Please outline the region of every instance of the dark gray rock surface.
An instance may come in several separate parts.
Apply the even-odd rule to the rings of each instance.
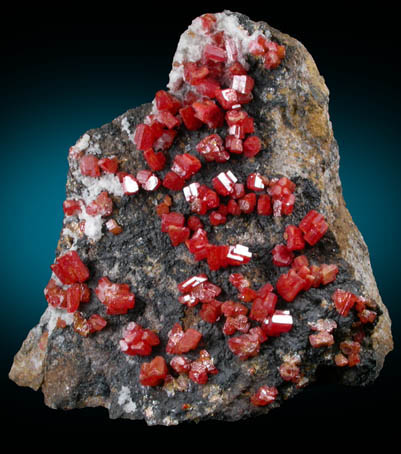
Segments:
[[[286,57],[277,70],[267,72],[257,58],[249,57],[250,73],[255,79],[254,100],[244,107],[255,120],[256,133],[262,140],[265,149],[254,158],[246,159],[234,155],[226,164],[205,163],[195,180],[209,185],[218,172],[231,169],[242,182],[251,173],[257,171],[269,177],[286,176],[297,184],[294,214],[288,217],[262,217],[255,214],[231,218],[225,225],[213,228],[205,221],[211,244],[245,244],[254,253],[251,262],[237,270],[251,279],[254,289],[267,282],[275,283],[283,270],[273,266],[270,252],[274,245],[281,242],[286,224],[297,224],[311,208],[321,212],[328,221],[329,231],[315,247],[306,247],[305,253],[312,263],[336,263],[340,271],[334,283],[300,294],[292,304],[279,299],[278,308],[289,309],[295,321],[291,332],[263,343],[259,355],[242,362],[228,349],[226,336],[221,331],[224,320],[209,325],[198,316],[199,306],[189,309],[178,303],[177,284],[193,274],[206,273],[211,281],[223,289],[222,300],[236,299],[236,292],[228,280],[233,268],[211,272],[205,262],[195,262],[184,244],[173,248],[167,235],[161,231],[155,207],[168,191],[162,188],[154,193],[141,192],[134,197],[113,195],[114,217],[125,231],[116,237],[104,229],[101,238],[96,241],[78,233],[77,219],[65,217],[57,252],[57,256],[74,247],[91,271],[89,286],[94,290],[100,277],[107,276],[114,282],[129,283],[136,296],[136,307],[126,315],[108,316],[103,305],[92,292],[91,303],[80,306],[86,317],[96,312],[104,315],[109,325],[102,331],[84,338],[72,329],[70,316],[49,307],[36,327],[32,329],[15,358],[9,377],[20,385],[43,390],[46,406],[63,409],[90,406],[108,407],[111,418],[145,419],[148,424],[172,425],[186,420],[215,419],[234,420],[267,412],[315,381],[322,370],[340,384],[365,385],[375,380],[392,345],[390,319],[380,297],[372,272],[367,248],[345,205],[338,173],[339,155],[328,114],[329,92],[310,55],[301,43],[263,23],[254,23],[244,16],[235,14],[250,33],[257,28],[270,30],[273,40],[286,46]],[[138,380],[140,365],[148,359],[125,356],[118,348],[123,329],[130,320],[159,333],[162,344],[154,349],[152,355],[164,355],[168,332],[175,322],[198,329],[203,335],[202,346],[209,351],[220,373],[211,376],[207,385],[197,385],[182,375],[163,387],[142,387]],[[132,141],[132,132],[150,111],[151,103],[130,110],[103,127],[88,131],[81,140],[86,150],[99,156],[118,155],[120,170],[135,173],[147,165]],[[361,362],[357,366],[340,368],[333,363],[341,341],[351,338],[356,315],[341,317],[332,305],[331,296],[336,288],[343,288],[376,302],[378,317],[374,324],[366,326],[361,351]],[[311,334],[308,322],[327,317],[336,321],[335,343],[332,347],[312,348],[307,337]],[[203,128],[195,132],[181,130],[169,153],[165,174],[176,154],[194,151],[198,141],[211,132]],[[277,369],[287,355],[296,353],[301,357],[302,386],[283,381]],[[260,408],[251,405],[248,397],[264,383],[278,388],[279,396],[271,406]],[[71,158],[67,183],[67,198],[83,194],[86,189],[77,172],[77,161]],[[181,192],[173,194],[173,210],[189,215],[189,207]],[[69,324],[63,330],[54,326],[59,315]],[[189,358],[197,359],[197,351],[188,353]],[[189,404],[189,410],[183,410],[182,404]]]

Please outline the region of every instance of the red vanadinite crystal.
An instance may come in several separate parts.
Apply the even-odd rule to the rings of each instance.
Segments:
[[[243,145],[243,152],[246,157],[249,158],[256,156],[261,150],[262,146],[260,139],[257,136],[253,135],[254,136],[249,136],[244,140]]]
[[[286,245],[282,244],[278,244],[273,248],[272,252],[273,258],[273,262],[275,266],[283,267],[290,266],[294,258],[294,254],[293,253]]]
[[[243,197],[238,200],[238,204],[241,211],[241,212],[245,214],[249,214],[253,212],[255,208],[257,200],[257,197],[255,193],[248,193]]]
[[[182,282],[178,284],[178,290],[183,294],[187,294],[192,292],[195,288],[204,283],[208,281],[206,274],[200,274],[191,277]]]
[[[210,13],[207,13],[201,16],[201,21],[203,29],[208,33],[210,33],[213,29],[215,25],[216,21],[216,16]]]
[[[293,225],[288,225],[285,230],[284,236],[284,240],[285,238],[287,244],[287,248],[292,251],[296,250],[300,250],[304,248],[305,246],[305,241],[304,241],[302,232],[297,226]]]
[[[212,44],[207,44],[204,49],[203,56],[206,61],[211,60],[209,61],[220,62],[225,62],[227,58],[227,56],[225,50],[217,46],[211,45]]]
[[[112,283],[106,276],[99,279],[95,292],[100,301],[107,307],[107,314],[113,315],[126,314],[128,310],[133,308],[135,304],[135,295],[130,292],[129,284],[124,284]]]
[[[187,373],[190,371],[191,365],[191,360],[190,360],[186,357],[179,355],[177,355],[172,358],[170,362],[170,366],[179,374],[183,373]]]
[[[166,348],[166,352],[172,354],[177,354],[179,355],[188,352],[188,351],[196,349],[202,337],[202,334],[196,330],[191,328],[188,329],[184,332],[180,324],[176,323],[170,331],[169,336],[168,342]]]
[[[250,283],[248,279],[247,279],[240,273],[232,273],[229,277],[229,281],[239,292],[246,288],[250,287]]]
[[[333,335],[326,331],[320,331],[316,334],[313,334],[309,336],[309,340],[312,347],[317,348],[322,347],[329,346],[334,344],[334,339]]]
[[[246,302],[252,302],[258,295],[257,291],[256,291],[249,287],[245,287],[241,289],[239,294],[238,297],[241,301]]]
[[[335,280],[339,270],[338,269],[337,265],[334,265],[322,264],[319,269],[320,273],[320,277],[321,283],[322,285],[326,285],[334,281]]]
[[[83,203],[79,200],[72,199],[68,199],[63,202],[63,209],[64,213],[66,216],[70,216],[75,215],[81,212],[81,203]]]
[[[201,310],[199,312],[199,316],[205,321],[209,323],[214,323],[220,318],[221,312],[221,307],[222,303],[221,302],[216,300],[211,300],[213,301],[207,302],[202,304]]]
[[[166,159],[165,155],[161,152],[157,152],[157,154],[152,148],[148,148],[150,149],[145,150],[143,154],[146,161],[148,165],[152,171],[161,171],[165,167]]]
[[[238,216],[241,214],[241,210],[238,203],[233,199],[231,199],[228,201],[227,208],[228,213],[234,216]]]
[[[187,227],[179,227],[172,225],[168,227],[168,231],[167,232],[170,238],[172,245],[175,247],[182,243],[184,243],[189,238],[190,234],[190,229]]]
[[[179,100],[169,93],[163,90],[158,90],[160,91],[156,92],[155,99],[156,106],[159,111],[167,111],[172,114],[175,115],[182,106]]]
[[[191,239],[186,241],[186,244],[190,252],[193,254],[196,261],[199,261],[207,258],[210,245],[208,241],[206,232],[202,229],[198,229],[192,236]]]
[[[258,215],[262,215],[264,216],[271,215],[273,211],[272,210],[271,197],[267,194],[262,194],[258,197],[257,206],[257,211]]]
[[[280,275],[276,285],[277,291],[279,294],[285,301],[290,302],[294,300],[297,295],[300,291],[304,290],[305,281],[299,276],[295,270],[290,270],[288,273]]]
[[[154,331],[147,329],[142,328],[141,326],[134,322],[130,322],[125,329],[123,333],[123,339],[120,340],[120,347],[121,351],[128,355],[134,355],[145,356],[150,355],[152,351],[152,347],[159,345],[160,341],[158,335]]]
[[[212,211],[209,216],[209,220],[211,224],[211,225],[216,226],[224,224],[227,222],[227,217],[221,214],[217,211]]]
[[[161,184],[161,182],[157,176],[155,174],[148,170],[141,170],[137,173],[136,178],[138,182],[144,190],[149,191],[153,191],[157,189],[158,189]]]
[[[111,215],[113,211],[113,202],[109,195],[107,191],[102,191],[92,202],[88,204],[86,208],[86,212],[88,215],[95,216],[99,215],[103,217],[106,217]]]
[[[155,138],[154,137],[152,129],[149,125],[143,124],[139,124],[136,129],[134,135],[133,140],[138,150],[144,151],[152,147]]]
[[[156,356],[153,360],[148,363],[143,363],[141,366],[139,379],[141,384],[144,386],[156,386],[162,383],[165,379],[167,377],[168,371],[167,365],[165,359],[161,356]]]
[[[177,134],[177,130],[173,129],[168,130],[167,128],[167,130],[163,130],[162,134],[154,141],[153,145],[153,149],[156,151],[164,151],[170,148]],[[146,149],[151,147],[147,147]]]
[[[224,196],[228,196],[234,192],[234,186],[237,181],[237,179],[231,171],[222,172],[213,178],[212,183],[214,188],[220,195]]]
[[[184,79],[187,83],[191,85],[196,86],[209,75],[209,68],[205,65],[201,65],[197,63],[193,62],[184,62]]]
[[[339,314],[344,317],[348,316],[350,309],[353,307],[357,300],[357,296],[350,292],[341,289],[337,289],[332,295],[332,299]]]
[[[271,292],[264,297],[257,297],[253,302],[249,318],[256,321],[263,322],[268,316],[273,315],[276,307],[278,296]]]
[[[198,101],[193,103],[192,106],[195,111],[195,117],[197,118],[207,125],[209,128],[214,129],[223,126],[224,120],[224,115],[222,110],[218,106],[216,103],[210,100],[206,100],[202,102]]]
[[[185,217],[181,213],[175,212],[169,212],[171,213],[164,214],[162,215],[161,219],[161,231],[165,233],[167,233],[170,226],[183,227],[185,223]]]
[[[194,131],[199,129],[203,124],[195,115],[195,111],[192,107],[192,106],[189,105],[184,107],[179,110],[179,113],[186,128],[190,131]]]
[[[113,219],[109,219],[105,224],[107,229],[114,235],[118,235],[122,233],[123,230],[121,226]]]
[[[265,187],[265,178],[261,175],[258,173],[253,173],[248,176],[247,181],[247,188],[253,191],[262,191]]]
[[[254,80],[251,76],[247,75],[234,75],[232,80],[231,87],[233,89],[240,93],[245,94],[250,94],[252,91],[254,87]]]
[[[189,229],[195,232],[196,231],[199,229],[203,229],[203,224],[201,220],[197,217],[198,216],[192,215],[188,217],[187,221],[187,225]]]
[[[352,367],[360,363],[360,355],[359,355],[361,347],[360,343],[355,341],[347,340],[340,343],[340,349],[343,354],[346,355],[349,367]]]
[[[325,220],[322,214],[319,213],[314,210],[310,210],[307,214],[302,220],[299,225],[299,229],[300,228],[304,234],[304,239],[308,244],[312,246],[316,244],[324,235],[328,229],[328,225]]]
[[[227,135],[225,141],[225,146],[227,150],[232,153],[237,154],[242,154],[243,152],[243,143],[242,139],[238,138],[233,135]]]
[[[240,303],[231,301],[227,301],[221,304],[221,312],[227,317],[236,317],[240,315],[246,315],[248,311],[248,308],[244,305]]]
[[[239,315],[234,317],[228,316],[223,327],[223,333],[227,335],[232,335],[236,333],[236,331],[243,332],[241,333],[246,333],[248,332],[250,328],[250,324],[246,315]]]
[[[56,308],[66,308],[66,290],[56,284],[56,282],[54,279],[50,279],[47,285],[44,290],[44,294],[47,301],[50,305]]]
[[[119,163],[117,157],[112,157],[110,158],[103,158],[98,161],[99,166],[104,172],[114,174],[117,172]]]
[[[190,154],[186,153],[185,154],[177,155],[175,157],[171,169],[174,172],[182,178],[186,180],[188,179],[200,170],[202,165],[200,161],[194,156]]]
[[[217,368],[214,365],[213,360],[210,355],[206,350],[201,350],[199,354],[199,358],[191,363],[191,367],[189,373],[189,378],[196,383],[201,384],[206,384],[208,380],[208,376],[211,374],[217,374],[218,372]]]
[[[185,180],[174,172],[173,171],[169,171],[165,176],[162,183],[164,187],[171,190],[176,191],[182,190],[185,185]]]
[[[300,358],[294,357],[289,359],[285,361],[279,366],[278,370],[280,375],[283,380],[288,382],[297,383],[301,377],[301,374],[299,366],[300,362]]]
[[[293,318],[288,310],[275,310],[273,314],[265,319],[262,324],[262,329],[267,336],[278,336],[283,333],[285,333],[291,330],[293,325]]]
[[[89,302],[90,298],[90,289],[86,284],[82,283],[75,283],[68,288],[66,292],[66,306],[67,312],[73,313],[78,309],[81,302]]]
[[[89,271],[87,267],[81,260],[77,252],[74,250],[68,252],[61,256],[56,259],[55,263],[50,266],[51,270],[53,271],[63,284],[70,285],[68,284],[80,283],[84,282],[89,279]]]
[[[91,333],[103,330],[107,325],[107,321],[101,316],[98,314],[93,314],[89,317],[88,321],[90,333]]]
[[[92,155],[84,155],[80,160],[80,170],[82,175],[87,176],[94,177],[98,177],[102,174],[101,173],[98,163],[98,159],[96,156]]]
[[[229,349],[242,360],[245,360],[258,354],[260,349],[260,341],[258,336],[254,334],[249,333],[230,338],[228,342]]]
[[[232,107],[239,104],[239,99],[238,94],[235,90],[228,88],[224,88],[226,89],[220,89],[216,91],[216,98],[219,103],[224,110],[228,110],[234,108]]]
[[[224,148],[222,138],[217,134],[212,134],[205,137],[197,144],[196,149],[207,161],[225,162],[231,157]]]
[[[270,404],[276,400],[278,393],[278,391],[276,387],[270,387],[265,385],[260,387],[255,394],[252,395],[250,399],[252,404],[256,406],[265,406]]]
[[[245,188],[244,184],[240,183],[235,183],[234,186],[234,190],[231,196],[233,199],[237,200],[245,196]]]

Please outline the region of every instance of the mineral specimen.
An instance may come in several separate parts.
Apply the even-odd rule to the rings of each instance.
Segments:
[[[341,384],[364,385],[376,379],[392,346],[389,317],[373,278],[366,246],[344,205],[338,173],[339,155],[328,114],[328,91],[310,55],[299,42],[262,22],[254,22],[242,14],[226,11],[197,17],[179,39],[167,88],[157,92],[152,103],[127,111],[111,123],[85,133],[69,151],[69,165],[63,227],[52,272],[44,293],[48,306],[38,325],[32,329],[14,361],[9,377],[20,385],[42,390],[48,407],[67,409],[92,405],[107,407],[111,418],[145,419],[148,424],[172,425],[188,420],[213,419],[236,420],[268,412],[316,381],[322,368]]]

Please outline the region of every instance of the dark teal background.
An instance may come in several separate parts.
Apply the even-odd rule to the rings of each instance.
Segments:
[[[345,428],[355,423],[355,415],[380,414],[380,420],[392,423],[387,411],[400,399],[399,385],[401,378],[399,345],[401,306],[399,294],[401,249],[400,242],[400,172],[401,166],[399,49],[391,19],[382,10],[341,13],[338,9],[319,11],[303,6],[289,12],[269,7],[248,8],[225,5],[219,9],[215,4],[195,10],[172,8],[123,14],[123,5],[99,17],[95,15],[56,16],[53,22],[41,20],[23,21],[16,15],[10,15],[7,29],[2,29],[2,58],[0,80],[0,106],[1,158],[0,162],[1,256],[1,399],[11,425],[18,425],[22,414],[28,427],[46,426],[55,432],[81,424],[93,428],[124,433],[127,429],[151,432],[142,422],[110,421],[105,409],[89,409],[66,412],[51,410],[44,406],[42,393],[18,387],[6,377],[14,356],[29,331],[38,321],[46,306],[42,291],[48,280],[62,221],[62,203],[65,197],[68,148],[88,129],[98,127],[131,108],[152,100],[155,92],[166,85],[171,62],[179,36],[195,17],[205,12],[218,12],[226,7],[248,14],[253,20],[262,20],[300,40],[312,54],[331,92],[330,114],[341,157],[340,173],[347,205],[369,248],[373,269],[382,298],[389,310],[393,323],[395,350],[387,358],[383,371],[374,385],[362,390],[326,385],[308,389],[300,396],[265,418],[231,425],[220,423],[206,423],[202,426],[228,432],[233,426],[246,430],[267,425],[276,431],[284,431],[289,419],[298,423],[313,420],[320,429],[340,423],[343,433],[349,434]],[[158,429],[167,436],[195,430],[192,425],[185,428]]]

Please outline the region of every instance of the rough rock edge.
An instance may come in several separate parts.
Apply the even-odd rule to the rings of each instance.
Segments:
[[[257,26],[269,28],[274,39],[288,47],[293,47],[299,56],[299,71],[303,73],[304,77],[314,98],[310,104],[312,110],[299,116],[295,114],[289,121],[295,122],[292,134],[299,135],[299,140],[310,137],[311,144],[302,143],[302,150],[310,150],[310,154],[306,153],[297,156],[297,160],[301,159],[308,167],[311,158],[315,159],[316,153],[312,156],[315,137],[320,138],[321,161],[319,165],[323,168],[323,172],[318,172],[315,179],[309,171],[305,173],[320,189],[326,185],[332,185],[332,181],[336,181],[336,190],[322,192],[321,209],[326,215],[330,214],[328,221],[345,260],[350,264],[356,280],[363,282],[368,296],[377,302],[382,313],[371,335],[376,363],[376,377],[382,367],[386,354],[392,350],[391,322],[387,310],[380,297],[370,264],[368,250],[362,236],[355,226],[345,204],[338,174],[339,160],[338,146],[334,138],[328,114],[328,100],[329,92],[312,58],[303,45],[293,38],[270,27],[261,21]],[[35,390],[51,386],[49,378],[44,383],[47,339],[54,326],[54,321],[60,313],[49,307],[38,325],[32,329],[15,358],[9,377],[20,386],[28,386]],[[287,137],[289,131],[283,124],[283,118],[279,103],[268,112],[277,132],[273,140],[278,141],[271,145],[273,149],[278,150],[286,145],[286,140],[297,141],[295,137]],[[272,172],[286,173],[290,177],[295,173],[299,177],[300,161],[283,163],[278,153],[273,152],[269,161],[269,167]],[[103,406],[110,409],[111,404],[110,399],[93,396],[80,402],[78,406]],[[119,403],[127,412],[121,415],[109,415],[113,417],[129,417],[134,404],[128,392],[125,400],[121,398]],[[154,421],[151,412],[145,412],[144,417],[149,424],[160,423]],[[57,408],[46,396],[52,393],[43,389],[45,396],[45,403],[51,407]],[[132,110],[115,119],[112,123],[120,123]],[[161,423],[168,425],[178,423],[173,419],[165,419]],[[214,394],[213,386],[207,386],[204,394]],[[71,370],[72,376],[80,376],[77,370]],[[293,99],[295,112],[298,99]],[[216,401],[221,399],[216,388]],[[285,129],[285,135],[279,132]],[[209,412],[213,417],[213,408]],[[331,210],[334,205],[337,210]],[[323,179],[318,178],[323,174]]]

